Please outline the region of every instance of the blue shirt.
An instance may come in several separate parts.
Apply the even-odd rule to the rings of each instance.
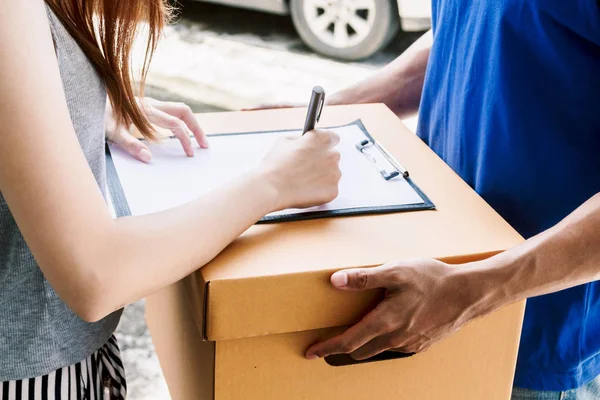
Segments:
[[[434,44],[430,55],[420,111],[418,135],[519,232],[527,238],[553,226],[600,190],[600,4],[595,0],[433,0],[433,22]],[[515,386],[541,390],[565,390],[578,387],[600,374],[600,282],[595,282],[557,293],[530,299],[527,304],[515,379]]]

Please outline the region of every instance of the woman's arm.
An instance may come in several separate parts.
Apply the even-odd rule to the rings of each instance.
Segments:
[[[338,142],[334,134],[313,132],[295,140],[290,139],[279,142],[277,151],[269,155],[260,168],[202,198],[177,208],[147,216],[112,219],[78,142],[68,112],[43,1],[27,0],[12,2],[0,0],[0,188],[21,231],[45,276],[66,304],[86,320],[96,320],[125,305],[182,278],[209,261],[240,234],[264,215],[274,210],[292,206],[303,206],[327,202],[336,196],[340,173],[337,167],[339,156],[332,147]]]

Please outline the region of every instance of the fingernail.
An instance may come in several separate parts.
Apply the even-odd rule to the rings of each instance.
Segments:
[[[306,357],[306,359],[310,360],[314,360],[320,358],[315,354],[307,354]]]
[[[345,287],[348,283],[348,276],[346,273],[342,272],[335,272],[331,277],[331,282],[334,286],[339,287]]]
[[[151,158],[151,154],[148,149],[143,148],[139,151],[138,155],[141,160],[146,163],[150,162]]]

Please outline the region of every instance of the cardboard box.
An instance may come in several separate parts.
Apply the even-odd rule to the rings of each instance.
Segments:
[[[408,358],[340,366],[329,365],[325,360],[308,361],[302,357],[305,349],[316,340],[330,337],[365,314],[381,298],[381,292],[344,292],[335,290],[329,283],[329,276],[338,269],[372,266],[399,259],[436,258],[457,263],[480,259],[518,244],[523,239],[419,139],[405,128],[399,119],[383,105],[358,105],[326,108],[320,126],[341,125],[360,118],[368,129],[410,172],[413,180],[437,206],[438,210],[318,220],[252,227],[208,265],[184,280],[148,298],[147,320],[166,379],[173,399],[231,400],[252,399],[270,400],[323,399],[381,400],[416,399],[507,400],[510,396],[524,307],[522,301],[469,324],[453,336],[424,353]],[[204,129],[211,133],[285,129],[301,127],[306,110],[297,109],[244,113],[203,114],[199,117]]]

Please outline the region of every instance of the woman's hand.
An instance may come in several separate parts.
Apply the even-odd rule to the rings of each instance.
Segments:
[[[337,289],[354,291],[369,290],[382,288],[386,290],[385,299],[359,322],[338,336],[312,346],[306,352],[306,358],[311,359],[320,358],[333,354],[350,354],[354,359],[363,360],[390,349],[406,353],[415,353],[424,351],[434,344],[452,334],[472,319],[491,311],[500,305],[489,305],[485,294],[480,293],[481,282],[476,275],[436,260],[417,260],[412,262],[397,262],[374,268],[348,270],[337,272],[331,276],[331,282]]]
[[[172,132],[176,138],[180,141],[184,151],[188,156],[193,157],[194,153],[193,145],[190,136],[193,135],[201,148],[208,148],[208,143],[207,138],[190,108],[186,105],[182,103],[168,102],[164,102],[149,98],[138,98],[138,103],[148,119],[150,123],[160,128],[166,129]],[[146,163],[150,161],[152,156],[150,151],[146,144],[131,135],[128,127],[117,125],[114,116],[110,102],[107,100],[106,117],[106,135],[108,140],[122,148],[135,158]]]
[[[264,159],[260,167],[266,178],[276,190],[277,196],[276,210],[288,208],[303,208],[328,203],[337,197],[339,181],[341,177],[341,172],[339,168],[340,154],[335,148],[339,140],[339,136],[332,132],[315,130],[297,138],[288,137],[280,139]]]

